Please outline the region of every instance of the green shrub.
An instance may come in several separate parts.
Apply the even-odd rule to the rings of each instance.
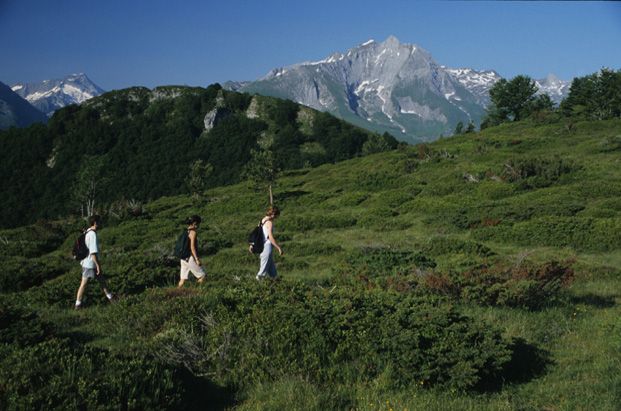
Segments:
[[[68,272],[76,264],[72,259],[55,256],[46,256],[38,258],[29,258],[18,256],[11,256],[3,258],[2,268],[0,268],[0,292],[7,292],[22,291],[36,285],[39,285],[64,273]]]
[[[287,243],[287,254],[299,256],[314,256],[331,255],[343,251],[343,249],[341,245],[313,240],[300,242],[295,241]]]
[[[276,381],[288,375],[305,375],[312,383],[352,383],[356,381],[368,381],[376,377],[388,367],[392,368],[391,381],[393,386],[403,387],[423,381],[427,385],[458,389],[470,389],[484,377],[495,376],[510,356],[510,352],[497,331],[459,314],[450,306],[433,299],[382,291],[357,291],[339,287],[330,291],[289,284],[275,283],[268,287],[242,284],[217,290],[200,302],[201,309],[189,301],[188,308],[180,313],[181,323],[156,335],[157,352],[166,352],[171,364],[190,364],[195,372],[213,375],[218,384],[249,387],[261,382]]]
[[[373,228],[380,227],[387,223],[390,220],[399,215],[399,213],[392,208],[385,206],[379,206],[371,208],[365,210],[361,217],[358,218],[357,223],[358,226],[366,228]]]
[[[314,214],[308,214],[294,215],[289,215],[283,216],[281,221],[278,222],[278,229],[296,232],[301,232],[313,230],[320,230],[332,228],[344,228],[356,225],[356,218],[351,215],[346,213]]]
[[[423,249],[424,253],[434,256],[449,254],[455,254],[459,253],[475,255],[482,257],[488,257],[495,254],[491,249],[481,243],[470,241],[466,241],[451,237],[441,236],[443,237],[434,237],[429,240],[427,245]]]
[[[501,225],[494,227],[486,227],[473,232],[474,237],[481,240],[492,240],[523,245],[535,245],[561,247],[571,247],[577,250],[592,251],[608,251],[617,249],[621,247],[621,219],[617,217],[613,218],[565,217],[543,217],[511,225]]]
[[[57,222],[51,222],[41,221],[32,225],[14,229],[0,230],[0,256],[10,256],[37,257],[55,250],[65,241],[69,232],[72,232],[70,225]],[[79,235],[79,231],[75,231],[75,238]],[[70,249],[66,253],[70,255]]]
[[[369,193],[359,192],[346,192],[340,194],[325,201],[322,206],[330,209],[334,208],[345,207],[353,207],[358,205],[365,201],[369,197]]]
[[[357,275],[362,275],[368,277],[380,277],[398,274],[407,274],[417,268],[423,270],[435,267],[436,263],[420,252],[416,252],[386,248],[375,248],[368,247],[355,250],[347,257],[347,265],[346,272]]]
[[[0,402],[5,410],[38,409],[92,409],[113,410],[124,409],[131,410],[184,408],[184,387],[180,382],[179,373],[144,357],[123,358],[98,348],[71,349],[59,340],[55,340],[14,351],[0,362]]]
[[[54,334],[54,328],[51,324],[41,319],[39,313],[27,307],[18,305],[15,301],[10,301],[8,298],[0,297],[0,343],[5,344],[14,344],[14,347],[21,347],[29,344],[33,344],[49,338]]]
[[[580,168],[571,161],[557,157],[550,158],[536,157],[524,157],[522,158],[513,159],[506,163],[502,175],[505,180],[510,182],[517,183],[523,188],[528,189],[546,187],[555,184],[562,176]]]
[[[550,304],[560,297],[561,291],[572,281],[574,273],[570,266],[571,262],[561,263],[554,261],[537,266],[532,264],[508,267],[497,265],[488,266],[483,265],[461,273],[440,274],[436,273],[430,274],[421,279],[421,284],[428,289],[458,299],[484,305],[519,307],[531,309],[537,309]]]

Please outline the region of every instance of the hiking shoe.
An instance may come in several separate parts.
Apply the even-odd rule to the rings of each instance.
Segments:
[[[82,310],[83,308],[83,306],[81,305],[74,305],[74,310]]]

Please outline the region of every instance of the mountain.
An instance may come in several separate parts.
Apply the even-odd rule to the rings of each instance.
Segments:
[[[13,126],[20,127],[25,127],[36,122],[47,122],[46,116],[17,94],[7,85],[0,82],[0,129],[5,129]]]
[[[485,108],[490,102],[489,91],[496,82],[502,78],[498,73],[492,70],[479,71],[469,68],[464,68],[454,69],[443,66],[441,67],[444,69],[458,81],[476,97],[478,102]]]
[[[104,90],[91,81],[84,73],[70,75],[62,79],[49,80],[45,80],[41,82],[17,84],[12,86],[12,90],[25,99],[49,117],[57,110],[71,104],[79,104],[89,99],[104,93]]]
[[[344,53],[335,53],[321,61],[303,63],[273,70],[263,78],[242,87],[241,91],[287,98],[317,109],[327,111],[355,124],[377,131],[387,131],[406,141],[413,142],[433,139],[452,132],[457,122],[480,121],[485,112],[479,98],[470,91],[447,70],[435,62],[430,53],[417,45],[403,44],[393,35],[383,42],[368,41]]]
[[[234,91],[238,91],[252,82],[249,81],[226,81],[226,82],[222,84],[222,87],[227,90]]]
[[[393,35],[382,42],[370,40],[343,53],[335,53],[320,61],[306,62],[271,70],[265,77],[253,82],[226,82],[225,87],[229,89],[290,99],[316,109],[326,111],[357,125],[381,132],[388,131],[404,141],[413,142],[432,140],[443,134],[451,134],[458,122],[479,124],[489,103],[489,89],[502,77],[493,70],[478,71],[470,68],[454,69],[438,64],[429,52],[416,45],[401,43]],[[565,95],[567,82],[550,77],[537,83],[543,89],[557,102]]]
[[[548,94],[551,99],[558,105],[569,93],[571,81],[567,81],[559,79],[553,74],[549,74],[545,79],[535,80],[536,85],[539,89],[538,93],[543,93]]]

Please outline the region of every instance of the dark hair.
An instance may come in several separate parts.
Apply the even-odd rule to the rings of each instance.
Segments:
[[[92,226],[96,223],[99,225],[101,225],[101,216],[97,215],[93,215],[88,218],[89,225]]]
[[[192,216],[185,220],[185,224],[190,225],[194,223],[200,224],[202,220],[200,216],[196,215],[192,215]]]

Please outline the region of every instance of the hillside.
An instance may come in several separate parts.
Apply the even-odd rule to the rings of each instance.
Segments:
[[[620,357],[621,335],[621,219],[620,120],[544,124],[528,121],[500,126],[479,132],[317,167],[286,171],[276,184],[276,201],[283,209],[275,229],[286,255],[276,258],[281,281],[256,283],[257,259],[245,250],[246,235],[261,216],[267,197],[245,183],[209,189],[201,201],[185,196],[163,197],[125,213],[109,214],[100,234],[103,266],[113,290],[123,295],[119,302],[109,306],[94,283],[90,285],[84,311],[71,310],[79,280],[79,268],[67,258],[80,220],[41,221],[35,225],[0,231],[0,291],[0,408],[151,408],[186,409],[238,407],[242,409],[466,409],[615,409],[621,397]],[[178,265],[169,257],[183,218],[198,212],[205,219],[199,235],[208,277],[204,285],[177,290]]]
[[[45,123],[47,119],[45,115],[34,107],[27,101],[11,90],[12,89],[0,81],[0,130],[6,129],[12,127],[26,127],[37,122]]]
[[[91,99],[79,106],[73,105],[57,111],[46,126],[9,130],[0,134],[0,189],[3,193],[0,203],[0,227],[18,226],[32,222],[39,218],[55,218],[66,215],[88,213],[88,208],[106,208],[130,201],[142,202],[163,196],[187,193],[193,165],[199,160],[203,162],[205,187],[210,187],[240,182],[247,164],[253,159],[253,150],[268,150],[273,158],[273,167],[281,170],[294,169],[338,161],[396,146],[396,140],[387,134],[381,136],[350,125],[328,114],[314,111],[289,101],[225,91],[217,84],[207,88],[159,87],[152,90],[138,87],[110,92]]]

